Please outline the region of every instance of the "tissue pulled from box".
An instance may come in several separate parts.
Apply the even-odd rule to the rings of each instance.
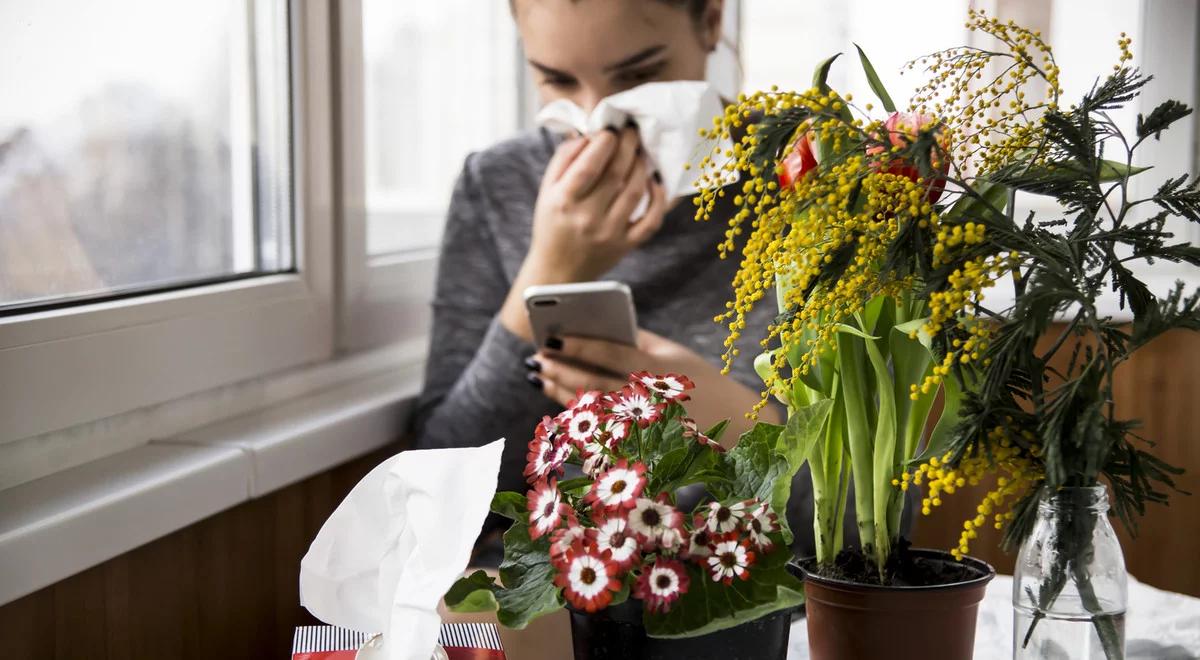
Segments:
[[[389,660],[428,660],[435,646],[441,622],[436,609],[445,593],[466,567],[495,492],[504,442],[503,438],[482,447],[405,451],[383,462],[359,482],[327,520],[301,561],[300,592],[302,605],[325,623],[369,633],[383,633],[384,649]]]

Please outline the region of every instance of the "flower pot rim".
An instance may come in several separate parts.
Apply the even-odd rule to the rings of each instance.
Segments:
[[[966,564],[980,572],[979,576],[968,580],[932,585],[883,585],[863,583],[843,579],[826,577],[804,568],[804,564],[814,561],[816,557],[807,557],[799,559],[796,565],[801,572],[805,581],[811,581],[828,588],[838,588],[863,591],[890,591],[913,592],[943,591],[970,588],[990,582],[996,575],[996,569],[983,560],[970,556],[964,556],[962,560],[955,560],[949,552],[931,548],[911,548],[907,552],[913,555],[950,562]]]

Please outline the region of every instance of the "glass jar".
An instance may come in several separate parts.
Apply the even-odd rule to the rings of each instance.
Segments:
[[[1014,573],[1013,588],[1014,622],[1013,659],[1118,660],[1124,658],[1124,622],[1127,600],[1127,575],[1122,550],[1107,516],[1109,507],[1107,493],[1103,486],[1062,489],[1043,496],[1039,503],[1035,528],[1020,548]]]

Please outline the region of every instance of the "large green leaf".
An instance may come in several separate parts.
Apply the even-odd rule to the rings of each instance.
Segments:
[[[494,593],[501,588],[495,583],[494,578],[482,570],[477,570],[470,575],[459,579],[445,595],[444,599],[447,606],[451,611],[460,612],[477,612],[494,611],[499,607]]]
[[[788,461],[776,448],[783,426],[760,422],[740,437],[737,446],[722,456],[733,478],[729,497],[741,499],[755,498],[769,502],[774,491],[776,480],[784,476],[789,468]]]
[[[825,424],[833,407],[833,400],[828,398],[819,400],[808,406],[790,410],[787,422],[778,439],[778,452],[787,460],[787,469],[777,480],[770,499],[772,509],[783,518],[791,492],[793,477],[813,452],[825,431]],[[792,540],[791,529],[783,525],[785,542],[790,544]]]
[[[666,638],[693,637],[740,625],[777,611],[798,606],[804,602],[802,582],[789,573],[786,564],[792,555],[776,534],[776,546],[772,552],[760,558],[751,568],[749,581],[736,580],[729,586],[713,581],[705,571],[694,564],[687,564],[690,585],[688,592],[682,595],[665,614],[646,611],[644,621],[647,632],[652,637]]]
[[[553,583],[554,569],[550,563],[548,538],[530,539],[527,522],[522,513],[504,534],[504,558],[499,570],[502,586],[495,585],[486,575],[481,577],[478,572],[457,581],[446,594],[447,607],[453,611],[468,612],[480,611],[490,605],[498,609],[497,616],[500,624],[513,629],[522,629],[533,619],[561,608],[562,602],[558,587]],[[503,492],[497,494],[493,500],[493,511],[511,517],[515,511],[525,512],[525,497],[517,493]]]
[[[495,494],[490,506],[492,512],[515,521],[528,522],[528,512],[526,496],[516,492],[502,491]]]
[[[891,113],[896,111],[896,107],[882,82],[879,78],[873,66],[865,53],[861,47],[855,44],[861,63],[869,85],[879,100],[885,111]]]
[[[1003,215],[1008,201],[1009,190],[1007,186],[984,179],[978,179],[972,187],[979,197],[964,194],[942,216],[944,220],[996,218],[995,214]]]

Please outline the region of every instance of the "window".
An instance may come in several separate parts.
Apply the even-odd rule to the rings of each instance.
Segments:
[[[67,0],[0,5],[0,25],[9,26],[0,45],[0,59],[7,63],[0,81],[0,207],[0,310],[10,313],[56,303],[290,270],[293,266],[288,147],[286,71],[270,68],[286,36],[251,26],[245,3],[239,0],[175,4],[146,0],[82,3]]]
[[[233,0],[187,3],[123,0],[100,3],[48,0],[35,3],[2,3],[0,54],[6,64],[0,77],[0,243],[0,489],[148,442],[168,429],[250,403],[222,399],[220,389],[326,359],[333,354],[332,252],[328,18],[310,3]],[[184,416],[161,405],[211,395]]]
[[[367,226],[367,253],[377,255],[437,245],[452,187],[467,153],[487,147],[517,132],[521,90],[518,84],[521,63],[515,30],[505,2],[479,2],[475,0],[447,0],[436,3],[409,3],[390,0],[362,0],[362,20]]]

